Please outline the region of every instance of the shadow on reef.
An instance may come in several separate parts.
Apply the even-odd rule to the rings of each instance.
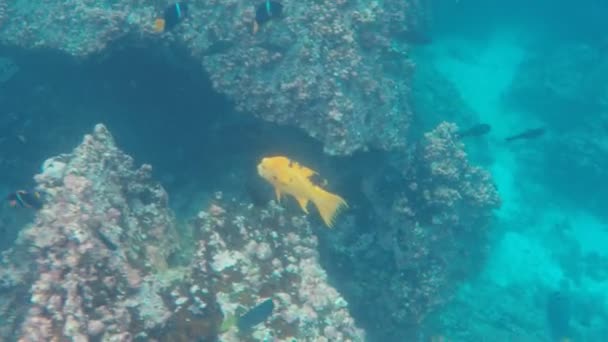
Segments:
[[[93,125],[101,121],[111,130],[122,148],[138,160],[153,165],[155,175],[171,195],[170,204],[180,217],[191,217],[220,190],[227,196],[243,198],[262,207],[275,196],[270,186],[257,175],[256,166],[261,157],[276,154],[288,156],[312,168],[329,181],[329,187],[355,203],[362,197],[358,180],[368,169],[361,166],[380,162],[372,153],[360,154],[353,158],[332,158],[325,155],[321,144],[300,130],[261,121],[246,113],[236,113],[228,100],[214,91],[198,63],[190,59],[182,52],[163,47],[150,46],[117,50],[111,55],[95,56],[85,60],[77,60],[49,51],[28,52],[7,50],[4,54],[15,61],[20,69],[11,80],[3,85],[0,102],[3,113],[0,129],[1,135],[8,138],[0,142],[3,157],[0,170],[4,176],[2,182],[7,191],[32,186],[31,176],[39,172],[41,163],[49,156],[69,151]],[[2,222],[4,249],[14,240],[21,224],[14,223],[15,210],[5,208]]]
[[[121,146],[140,161],[153,165],[156,173],[168,190],[194,184],[199,188],[235,188],[245,174],[255,174],[255,166],[262,155],[287,154],[304,163],[320,168],[328,162],[322,155],[322,145],[299,130],[260,121],[245,113],[236,113],[228,100],[214,91],[197,62],[187,57],[185,52],[151,46],[114,51],[113,55],[95,56],[82,61],[44,51],[29,55],[21,51],[6,52],[19,66],[19,72],[3,86],[0,103],[4,115],[0,125],[0,131],[7,139],[0,142],[0,148],[6,154],[0,167],[5,176],[2,182],[12,184],[29,184],[32,174],[38,172],[41,162],[49,155],[68,150],[96,123],[102,122],[111,130]]]
[[[4,49],[4,55],[14,60],[20,69],[8,82],[2,85],[0,135],[7,138],[0,140],[0,148],[3,152],[0,170],[4,176],[2,182],[8,189],[31,186],[31,176],[40,171],[40,165],[47,156],[70,150],[95,123],[102,122],[111,129],[120,145],[139,161],[153,165],[155,174],[172,195],[171,204],[178,211],[192,213],[200,209],[200,201],[206,201],[217,189],[230,194],[264,197],[258,189],[272,191],[259,183],[255,168],[262,155],[285,154],[322,172],[328,168],[329,159],[323,157],[322,145],[299,130],[263,122],[248,114],[236,113],[228,100],[214,91],[198,63],[187,56],[185,52],[166,47],[145,46],[125,49],[116,49],[111,55],[95,56],[85,60],[76,60],[50,51],[27,52]]]
[[[204,140],[213,124],[231,115],[231,106],[225,99],[213,91],[207,79],[201,76],[200,67],[193,62],[180,56],[179,52],[144,47],[118,51],[108,56],[95,56],[84,61],[79,61],[47,52],[27,55],[17,51],[15,60],[21,70],[5,86],[1,107],[14,118],[11,126],[0,127],[9,136],[22,135],[21,145],[1,146],[19,156],[27,155],[33,164],[52,153],[67,150],[79,140],[81,135],[98,122],[104,122],[113,130],[123,146],[142,160],[153,164],[162,172],[175,172],[179,167],[179,162],[187,160],[192,164],[197,164],[204,158],[203,153],[187,155],[197,149],[205,148]],[[23,181],[22,174],[28,175],[38,170],[36,166],[28,165],[23,168],[9,172],[17,180]],[[158,51],[169,51],[167,56]]]

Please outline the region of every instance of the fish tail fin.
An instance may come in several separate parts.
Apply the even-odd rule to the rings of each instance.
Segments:
[[[318,187],[315,187],[315,191],[312,200],[319,212],[323,220],[327,227],[332,228],[336,217],[341,210],[348,207],[348,206],[345,200],[339,196],[326,191]]]

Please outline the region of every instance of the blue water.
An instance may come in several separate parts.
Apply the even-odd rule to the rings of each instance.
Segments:
[[[490,169],[504,203],[491,230],[496,234],[487,263],[479,276],[462,287],[453,306],[439,315],[437,331],[449,329],[445,336],[468,341],[479,335],[492,340],[538,341],[565,338],[575,341],[600,341],[608,339],[607,302],[608,278],[595,276],[599,267],[604,274],[607,254],[608,226],[605,198],[608,193],[604,181],[606,174],[606,108],[604,104],[608,80],[604,32],[608,26],[604,18],[608,11],[606,4],[598,1],[568,2],[539,2],[458,1],[445,5],[433,43],[420,48],[419,53],[456,87],[462,100],[476,115],[476,120],[493,126],[488,144],[470,143],[468,149],[471,156]],[[554,336],[557,327],[548,322],[547,295],[552,291],[564,291],[569,300],[567,323],[567,336]],[[519,144],[505,144],[501,139],[517,131],[542,126],[549,130],[544,138]],[[482,156],[489,153],[491,160]]]
[[[427,317],[406,340],[384,331],[374,331],[374,322],[365,312],[381,313],[393,308],[371,308],[347,286],[349,271],[322,250],[323,261],[337,290],[344,292],[361,327],[368,329],[369,339],[403,341],[416,337],[422,341],[608,341],[608,184],[608,2],[588,0],[580,2],[556,1],[430,0],[434,10],[429,43],[413,45],[412,54],[418,69],[413,94],[421,97],[434,86],[446,95],[444,103],[418,104],[412,136],[419,136],[446,119],[466,128],[482,122],[493,127],[489,134],[464,141],[471,161],[490,171],[503,202],[489,228],[488,254],[479,271],[456,285],[453,299]],[[108,59],[81,64],[35,51],[32,56],[17,56],[21,69],[11,80],[0,86],[0,175],[0,193],[34,185],[31,180],[44,158],[71,150],[96,122],[104,122],[116,137],[119,145],[139,163],[152,163],[155,175],[171,193],[171,205],[179,217],[191,217],[218,189],[241,200],[250,200],[247,188],[257,160],[264,155],[279,153],[297,155],[301,164],[310,165],[333,182],[332,186],[353,203],[353,217],[370,224],[356,227],[351,240],[374,231],[371,209],[361,191],[360,177],[374,173],[374,165],[389,163],[390,157],[378,150],[338,159],[323,155],[321,144],[295,128],[262,123],[235,111],[230,100],[214,92],[205,76],[192,76],[196,62],[170,64],[160,55],[149,54],[153,49],[124,51]],[[10,247],[20,227],[31,219],[31,214],[2,208],[0,218],[1,250]],[[504,138],[526,129],[543,127],[547,132],[539,138],[505,143]],[[334,242],[330,232],[319,232],[322,247]],[[39,59],[45,59],[53,68],[38,66]],[[399,191],[392,188],[386,198]],[[127,61],[140,60],[136,67]]]

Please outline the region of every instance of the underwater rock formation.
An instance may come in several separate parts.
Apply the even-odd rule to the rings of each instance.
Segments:
[[[356,227],[345,227],[328,236],[331,258],[343,267],[330,271],[339,278],[344,295],[351,303],[366,303],[364,308],[353,306],[353,312],[364,327],[371,322],[375,339],[395,341],[401,338],[415,339],[417,330],[430,312],[439,308],[452,297],[460,281],[478,271],[485,257],[488,229],[493,209],[501,205],[496,188],[487,172],[469,164],[463,145],[457,138],[457,127],[453,124],[443,123],[429,133],[401,160],[395,162],[398,176],[389,177],[386,169],[379,170],[377,175],[362,185],[374,213],[374,229],[353,240],[351,231]],[[389,195],[381,192],[380,188],[391,188]],[[384,265],[372,269],[367,265]]]
[[[357,328],[348,310],[348,305],[344,298],[328,283],[327,274],[319,265],[317,240],[305,216],[291,216],[281,207],[271,204],[268,209],[261,210],[249,205],[221,199],[221,193],[207,210],[199,213],[193,224],[197,245],[193,260],[192,287],[205,281],[215,295],[215,300],[224,317],[243,313],[243,309],[252,307],[266,298],[273,298],[275,311],[264,325],[250,333],[240,332],[233,328],[220,335],[220,341],[260,341],[267,340],[290,341],[294,340],[311,341],[364,341],[363,332]],[[186,291],[182,294],[187,300],[175,311],[181,311],[190,316],[189,321],[196,321],[196,300]]]
[[[492,217],[491,210],[498,207],[500,203],[497,190],[488,172],[469,163],[463,144],[457,136],[458,128],[455,124],[443,122],[432,131],[426,134],[403,170],[404,176],[409,182],[408,201],[416,204],[415,217],[417,221],[449,226],[453,229],[460,226],[465,230],[458,233],[462,234],[481,224],[485,224]]]
[[[189,1],[187,17],[168,33],[158,34],[153,32],[155,18],[163,13],[164,8],[147,3],[129,1],[113,2],[106,1],[73,3],[62,1],[33,6],[11,2],[5,26],[0,27],[0,42],[4,45],[28,48],[48,48],[80,57],[100,52],[111,53],[107,47],[124,36],[126,44],[143,42],[166,43],[186,48],[194,58],[199,59],[218,91],[229,96],[239,109],[271,122],[290,124],[301,128],[324,144],[326,152],[333,154],[346,154],[369,148],[391,149],[405,146],[411,113],[409,101],[411,76],[413,65],[408,56],[408,42],[422,36],[428,15],[426,0],[370,2],[364,1],[326,1],[322,2],[285,0],[283,4],[283,17],[266,24],[254,35],[252,28],[257,2],[217,1]]]
[[[148,327],[162,326],[170,314],[159,296],[141,296],[151,282],[156,283],[155,272],[166,266],[166,259],[175,247],[173,218],[167,207],[167,194],[150,176],[151,168],[146,164],[134,170],[132,159],[116,148],[112,138],[104,126],[98,125],[93,134],[85,136],[83,143],[70,154],[65,154],[45,161],[42,173],[35,177],[48,202],[38,213],[33,223],[23,228],[14,246],[2,254],[2,296],[0,314],[4,323],[0,331],[1,339],[17,341],[85,340],[89,337],[102,336],[108,340],[128,340],[132,338],[133,326],[145,319]]]
[[[132,159],[119,150],[105,126],[97,125],[93,134],[87,136],[73,152],[49,159],[44,163],[42,173],[35,177],[39,189],[45,193],[45,205],[37,214],[33,223],[23,228],[14,246],[3,252],[0,262],[0,321],[0,339],[14,341],[85,341],[90,339],[108,341],[150,340],[154,337],[161,341],[217,341],[224,317],[253,306],[260,298],[272,298],[276,309],[265,325],[261,323],[250,332],[254,336],[273,334],[277,337],[317,340],[361,341],[363,336],[350,317],[345,300],[327,282],[327,276],[318,263],[316,240],[304,218],[286,216],[277,208],[258,210],[236,202],[216,200],[206,211],[202,211],[192,223],[193,233],[189,244],[178,244],[186,238],[178,236],[174,218],[168,207],[168,196],[162,187],[151,179],[151,168],[148,164],[134,170]],[[232,328],[218,338],[224,341],[252,339]],[[194,251],[191,258],[187,256],[188,245]]]
[[[13,45],[29,49],[46,48],[62,51],[74,56],[82,56],[101,51],[107,47],[111,42],[139,29],[138,22],[149,16],[153,16],[153,9],[148,7],[138,7],[136,3],[123,2],[119,7],[111,1],[92,1],[74,2],[66,1],[48,2],[43,5],[23,3],[12,1],[7,3],[7,9],[3,24],[0,28],[0,42],[7,45]]]
[[[376,3],[363,2],[329,1],[319,3],[286,1],[284,5],[286,14],[284,19],[252,36],[248,32],[248,16],[228,15],[238,21],[246,32],[239,34],[226,26],[237,26],[218,21],[216,42],[204,40],[199,43],[211,49],[218,44],[233,44],[233,47],[220,53],[199,52],[204,56],[203,62],[216,88],[235,100],[237,107],[269,121],[297,126],[324,143],[325,151],[331,154],[347,154],[369,147],[386,149],[404,146],[411,114],[408,98],[410,91],[409,84],[413,66],[407,55],[407,47],[391,40],[390,26],[401,24],[407,28],[404,18],[397,19],[389,15],[387,9]]]

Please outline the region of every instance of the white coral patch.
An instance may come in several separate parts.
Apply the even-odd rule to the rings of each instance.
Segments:
[[[227,251],[222,251],[214,256],[211,265],[214,271],[220,272],[228,268],[234,267],[240,258],[235,252]]]

